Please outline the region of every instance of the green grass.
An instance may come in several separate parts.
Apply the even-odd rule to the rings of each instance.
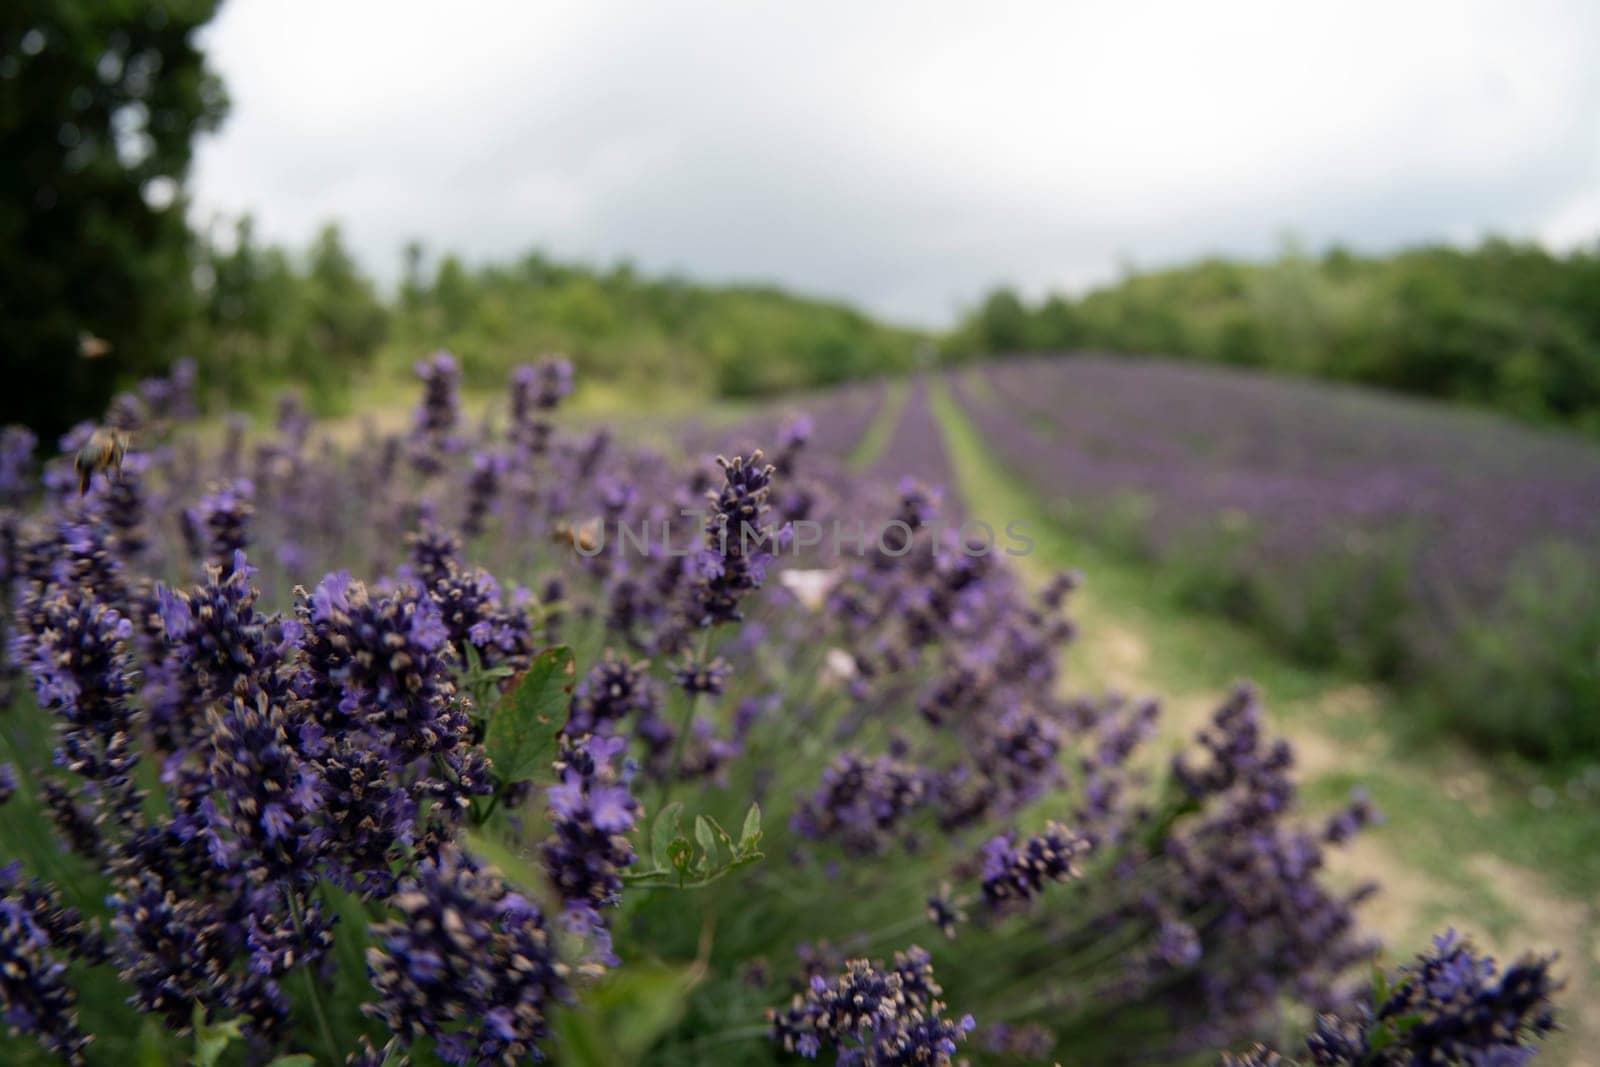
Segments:
[[[866,432],[849,455],[847,462],[852,471],[862,471],[872,466],[882,454],[892,439],[903,409],[907,394],[907,385],[903,379],[895,379],[886,384],[884,397],[880,408]]]

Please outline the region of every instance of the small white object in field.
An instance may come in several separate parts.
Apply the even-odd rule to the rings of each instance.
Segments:
[[[814,612],[821,608],[830,592],[837,583],[839,575],[836,571],[825,569],[787,570],[780,573],[780,583],[795,596],[798,601],[807,609]]]
[[[855,658],[848,652],[840,648],[830,648],[825,655],[823,667],[823,678],[830,682],[848,682],[858,674]]]

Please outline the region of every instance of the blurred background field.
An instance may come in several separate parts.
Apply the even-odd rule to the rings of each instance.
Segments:
[[[26,424],[53,454],[57,440],[138,379],[191,359],[206,412],[244,411],[264,427],[293,394],[344,444],[408,418],[416,360],[444,348],[459,360],[468,416],[491,421],[510,370],[546,351],[567,355],[579,381],[566,424],[608,421],[639,440],[692,453],[765,445],[779,411],[809,414],[815,450],[848,469],[942,485],[947,514],[1030,525],[1036,552],[1017,564],[1030,581],[1066,566],[1085,570],[1084,643],[1069,659],[1078,682],[1133,694],[1166,691],[1186,728],[1237,678],[1257,680],[1297,749],[1308,795],[1328,806],[1360,784],[1389,816],[1353,863],[1385,883],[1375,923],[1398,944],[1454,922],[1503,945],[1561,949],[1572,977],[1572,1062],[1600,1040],[1600,469],[1600,78],[1576,41],[1600,39],[1593,10],[1551,5],[1504,35],[1501,14],[1435,8],[1396,51],[1374,55],[1374,85],[1401,96],[1408,122],[1365,126],[1345,145],[1335,66],[1298,43],[1244,58],[1281,78],[1302,61],[1318,84],[1285,119],[1287,163],[1362,155],[1392,161],[1356,200],[1321,210],[1329,190],[1295,188],[1259,214],[1247,187],[1225,211],[1201,194],[1183,210],[1224,228],[1167,240],[1171,218],[1140,201],[1098,223],[1092,190],[1076,197],[1091,220],[1039,222],[985,187],[982,211],[942,186],[902,196],[921,212],[901,230],[873,231],[874,215],[899,219],[900,170],[837,162],[824,133],[789,137],[792,110],[763,95],[719,138],[771,144],[782,181],[734,167],[751,191],[692,217],[676,246],[671,215],[621,203],[601,237],[567,228],[560,212],[586,216],[575,192],[519,220],[523,185],[467,189],[459,199],[503,197],[509,217],[491,241],[426,211],[456,172],[387,201],[359,182],[339,184],[341,154],[305,132],[307,165],[252,217],[223,179],[267,158],[256,131],[314,130],[311,106],[268,78],[246,39],[273,18],[263,4],[187,2],[103,4],[23,0],[0,15],[0,424]],[[972,59],[1026,130],[952,117],[953,134],[984,142],[1029,205],[1072,199],[1075,145],[1052,154],[1049,121],[1020,101],[1041,94],[1063,111],[1094,110],[1082,95],[1022,93],[1004,77],[1008,49],[1035,55],[1015,26],[971,43]],[[1168,137],[1186,153],[1175,74],[1159,108],[1126,86],[1125,138],[1099,147],[1131,199],[1167,187],[1175,157],[1140,158],[1134,141]],[[736,95],[790,42],[848,37],[851,15],[830,9],[811,30],[774,15],[709,99]],[[621,182],[699,205],[698,170],[657,171],[653,155],[618,133]],[[1449,177],[1406,170],[1405,131],[1470,128]],[[1215,154],[1243,173],[1279,174],[1236,129],[1208,128]],[[852,146],[884,135],[902,98],[844,108]],[[192,183],[196,151],[226,133],[235,90],[244,148]],[[392,17],[402,54],[418,34],[416,13],[342,15],[329,33]],[[896,271],[923,287],[912,301],[852,281]],[[875,242],[962,264],[929,279]],[[418,228],[382,248],[371,199]],[[782,63],[770,93],[829,92]],[[772,266],[817,244],[835,258],[790,275]],[[1219,108],[1276,94],[1270,83],[1216,91]],[[573,48],[606,41],[606,26],[571,15]],[[922,86],[947,86],[968,55],[955,46]],[[572,115],[614,118],[610,103],[580,94]],[[391,167],[429,168],[393,133]],[[1283,16],[1244,9],[1214,20],[1248,27]],[[809,151],[821,160],[817,189],[794,184]],[[695,137],[687,124],[683,158],[717,156]],[[712,39],[721,24],[705,11],[685,23]],[[1079,244],[1095,247],[1093,270],[1067,266]],[[611,171],[573,164],[573,173],[604,188]],[[949,147],[907,169],[952,167]],[[388,123],[443,121],[413,106]],[[1118,226],[1133,251],[1094,244]],[[903,54],[947,55],[919,36]],[[864,59],[837,58],[849,86]],[[1501,146],[1511,170],[1482,169]],[[513,15],[474,11],[472,27]],[[627,82],[624,104],[654,90]],[[345,84],[309,69],[312,86]]]

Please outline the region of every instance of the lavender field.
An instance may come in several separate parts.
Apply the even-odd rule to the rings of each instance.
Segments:
[[[994,452],[1058,519],[1171,569],[1189,601],[1259,625],[1298,657],[1434,687],[1445,723],[1483,741],[1561,761],[1600,751],[1600,689],[1592,659],[1600,641],[1600,449],[1586,438],[1524,428],[1499,419],[1357,390],[1150,360],[1074,356],[1002,362],[950,380],[963,408]]]
[[[875,392],[766,425],[770,451],[704,462],[698,436],[671,456],[555,420],[573,376],[559,360],[517,370],[496,419],[462,419],[457,364],[443,353],[418,364],[419,398],[409,428],[341,447],[291,403],[271,427],[197,433],[183,373],[118,398],[101,426],[73,430],[59,455],[8,429],[3,476],[8,698],[0,812],[0,1005],[11,1031],[4,1062],[388,1063],[775,1063],[817,1058],[858,1065],[1048,1062],[1279,1062],[1267,1045],[1341,1064],[1526,1058],[1552,1029],[1558,974],[1542,955],[1492,963],[1457,933],[1397,947],[1374,986],[1375,939],[1361,919],[1378,886],[1329,874],[1331,861],[1379,817],[1366,796],[1301,805],[1290,744],[1272,734],[1254,689],[1226,693],[1174,758],[1155,746],[1160,706],[1079,687],[1063,669],[1077,576],[1059,575],[1034,592],[1002,558],[932,532],[936,496],[919,478],[954,479],[928,382],[914,383],[871,473],[851,473],[845,439],[865,423]],[[906,533],[826,556],[793,551],[802,519],[857,519],[866,508]],[[608,523],[661,530],[653,548],[603,536]]]
[[[855,1064],[1188,1061],[1269,1043],[1342,1047],[1355,1065],[1401,1004],[1443,1027],[1399,1036],[1405,1049],[1529,1049],[1549,1027],[1550,965],[1536,957],[1499,973],[1451,935],[1372,993],[1360,912],[1374,888],[1330,886],[1322,862],[1374,819],[1369,801],[1298,815],[1288,746],[1265,733],[1258,696],[1240,688],[1171,766],[1141,755],[1158,707],[1077,691],[1061,670],[1073,579],[1031,595],[1000,558],[920,533],[935,511],[921,478],[950,479],[925,381],[914,385],[871,475],[849,475],[840,458],[874,411],[874,393],[765,426],[772,453],[709,463],[634,450],[599,429],[568,432],[550,419],[572,382],[562,362],[517,371],[499,429],[474,429],[460,416],[453,359],[419,364],[421,395],[410,429],[340,450],[291,404],[268,432],[195,435],[182,376],[117,399],[103,430],[77,429],[54,459],[18,430],[6,431],[5,513],[9,702],[0,830],[16,862],[2,874],[0,999],[14,1034],[5,1061],[278,1062],[757,1062],[824,1056]],[[911,536],[823,560],[785,551],[800,517],[841,518],[878,506]],[[605,523],[658,522],[689,554],[596,543]],[[717,546],[734,519],[764,532],[757,545]],[[1494,1033],[1450,1029],[1471,1010],[1497,1012]],[[1443,967],[1473,975],[1446,998],[1426,977]],[[114,429],[127,454],[101,465],[92,447]],[[704,494],[710,516],[696,524],[679,514]]]

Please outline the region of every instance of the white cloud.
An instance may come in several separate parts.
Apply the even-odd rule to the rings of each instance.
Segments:
[[[230,0],[206,40],[236,102],[225,131],[201,148],[194,185],[198,212],[254,210],[266,236],[302,243],[322,220],[338,218],[370,267],[391,277],[410,237],[482,260],[532,248],[603,260],[629,255],[645,266],[716,279],[768,279],[846,297],[902,319],[939,324],[986,285],[1005,279],[1033,290],[1105,279],[1126,259],[1147,264],[1213,251],[1264,253],[1288,230],[1313,243],[1339,238],[1369,248],[1495,231],[1572,243],[1600,224],[1600,67],[1591,62],[1600,6],[1574,3],[1081,4],[1045,3],[613,3]]]

